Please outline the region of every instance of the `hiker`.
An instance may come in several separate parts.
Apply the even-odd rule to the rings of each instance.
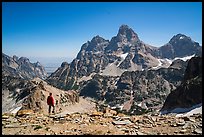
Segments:
[[[52,93],[50,93],[47,99],[47,103],[49,106],[49,107],[48,111],[50,115],[51,109],[52,106],[53,108],[52,114],[53,112],[54,114],[54,99],[52,95]]]

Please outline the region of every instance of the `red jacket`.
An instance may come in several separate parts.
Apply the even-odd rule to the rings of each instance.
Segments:
[[[50,105],[54,106],[54,100],[53,96],[48,96],[47,100],[47,104]]]

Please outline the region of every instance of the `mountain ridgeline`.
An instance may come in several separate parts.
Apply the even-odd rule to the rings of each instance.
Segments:
[[[99,36],[95,36],[92,40],[87,42],[82,45],[81,49],[74,60],[69,64],[64,62],[58,70],[50,75],[47,79],[47,82],[59,88],[64,89],[70,89],[77,86],[77,82],[80,78],[89,76],[96,73],[103,75],[114,76],[121,76],[123,72],[127,71],[131,71],[142,70],[157,67],[162,63],[162,66],[167,68],[171,64],[166,60],[162,60],[162,62],[158,59],[173,59],[176,57],[183,57],[191,55],[196,55],[201,56],[202,52],[202,47],[196,42],[195,42],[188,37],[182,34],[178,34],[174,36],[168,43],[163,46],[159,48],[148,45],[141,41],[138,36],[130,27],[126,25],[122,25],[119,29],[117,36],[114,36],[110,41],[103,38]]]
[[[15,56],[11,57],[3,53],[2,54],[2,76],[8,76],[19,77],[23,79],[32,79],[38,77],[42,79],[46,79],[48,75],[47,74],[44,67],[39,63],[41,62],[31,63],[28,58],[24,57],[22,57],[18,58],[18,57],[14,55]]]
[[[103,38],[98,35],[94,37],[91,41],[88,41],[82,45],[81,49],[74,60],[69,65],[67,62],[63,62],[59,68],[46,79],[46,82],[58,88],[66,90],[73,89],[78,90],[81,95],[94,98],[99,101],[103,101],[111,106],[122,106],[127,105],[129,109],[125,110],[135,113],[136,108],[132,108],[135,106],[140,106],[141,103],[148,108],[156,109],[160,109],[165,101],[166,97],[182,83],[182,82],[188,61],[191,57],[202,56],[202,47],[196,42],[195,42],[189,37],[182,34],[178,34],[172,37],[168,43],[160,47],[155,47],[147,44],[141,41],[136,33],[127,25],[122,25],[119,29],[118,34],[111,39],[110,41]]]
[[[186,76],[193,74],[190,70],[194,66],[188,64],[189,59],[193,57],[202,56],[202,47],[188,37],[182,34],[178,34],[172,37],[168,43],[161,47],[154,47],[141,41],[136,33],[127,25],[122,25],[119,29],[118,34],[109,41],[97,35],[90,41],[88,41],[82,45],[81,49],[74,60],[71,63],[63,62],[57,70],[48,77],[44,67],[38,62],[34,63],[30,63],[29,59],[25,57],[18,58],[17,56],[10,57],[2,53],[2,77],[3,91],[11,91],[14,95],[19,93],[20,100],[31,93],[27,92],[29,86],[29,80],[38,77],[55,87],[64,90],[68,90],[72,89],[76,90],[79,95],[87,97],[91,97],[99,101],[101,101],[113,107],[117,107],[133,114],[137,114],[139,109],[134,106],[151,109],[161,109],[162,105],[165,102],[163,109],[171,109],[170,105],[168,105],[169,99],[166,99],[168,95],[173,96],[182,93],[172,91],[181,89],[182,84],[185,87],[184,79],[190,79]],[[172,104],[177,104],[176,101]],[[192,87],[188,85],[187,87]]]

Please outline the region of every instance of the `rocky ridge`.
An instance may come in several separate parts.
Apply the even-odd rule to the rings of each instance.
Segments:
[[[2,113],[9,112],[16,113],[17,111],[29,109],[35,112],[47,113],[48,108],[47,101],[47,96],[48,98],[50,92],[52,93],[55,100],[56,109],[56,113],[59,113],[67,109],[65,108],[67,107],[78,102],[79,102],[79,96],[77,92],[72,90],[66,91],[54,88],[54,87],[48,84],[44,81],[38,78],[36,78],[32,80],[14,79],[12,78],[6,86],[9,88],[6,88],[2,89],[2,100],[3,98],[2,107]]]
[[[88,78],[96,74],[111,76],[120,76],[126,71],[148,70],[151,69],[168,68],[171,64],[170,60],[172,60],[177,57],[183,57],[193,55],[197,56],[197,55],[201,56],[202,51],[200,45],[192,40],[188,37],[182,34],[175,35],[167,44],[161,47],[157,48],[147,44],[141,41],[136,33],[129,26],[125,25],[121,25],[116,36],[112,37],[110,41],[103,38],[98,35],[92,38],[92,40],[87,42],[82,45],[81,49],[74,60],[69,64],[65,65],[61,65],[59,69],[46,79],[48,83],[56,87],[63,89],[68,89],[77,88],[79,83],[84,77]],[[182,48],[182,54],[179,52]],[[55,81],[61,81],[58,83]]]
[[[31,63],[28,58],[24,57],[17,58],[19,57],[16,56],[10,57],[7,55],[3,53],[2,54],[2,70],[3,76],[7,76],[9,75],[22,78],[25,79],[32,79],[36,77],[38,77],[42,79],[46,79],[48,75],[44,68],[40,63],[41,62]]]

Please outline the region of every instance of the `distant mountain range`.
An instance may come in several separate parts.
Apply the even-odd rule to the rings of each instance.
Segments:
[[[154,47],[141,41],[136,33],[127,25],[122,25],[119,29],[118,34],[111,39],[110,41],[103,38],[98,35],[91,40],[83,44],[76,58],[69,64],[67,62],[63,62],[59,68],[45,80],[50,84],[63,90],[74,89],[79,90],[80,95],[94,98],[100,101],[104,101],[111,106],[120,106],[120,109],[125,103],[127,107],[129,102],[131,102],[127,108],[135,114],[139,113],[136,108],[134,111],[132,107],[137,106],[142,103],[149,109],[160,109],[167,96],[180,85],[183,79],[188,60],[193,57],[202,56],[202,47],[190,38],[182,34],[178,34],[172,37],[168,43],[160,47]]]
[[[44,68],[40,63],[41,62],[31,63],[28,58],[24,57],[22,57],[18,58],[18,57],[14,55],[13,57],[9,57],[9,56],[3,53],[2,54],[2,70],[3,76],[7,76],[8,75],[19,77],[25,79],[32,79],[36,77],[38,77],[42,79],[46,79],[48,75]]]
[[[120,76],[123,72],[128,71],[132,71],[148,69],[158,69],[162,67],[168,68],[172,62],[173,58],[179,57],[179,58],[192,55],[197,56],[201,56],[202,52],[202,47],[196,42],[195,42],[188,37],[182,34],[178,34],[174,36],[168,43],[161,47],[154,47],[144,43],[140,40],[138,36],[130,27],[126,25],[122,25],[119,29],[117,36],[114,36],[110,41],[98,36],[93,37],[93,39],[83,44],[76,58],[69,64],[64,62],[58,70],[57,70],[47,78],[47,82],[59,88],[64,89],[69,89],[73,88],[82,77],[88,77],[93,75],[97,73],[101,75],[116,76]]]
[[[200,97],[197,102],[195,100],[201,93],[201,88],[200,83],[202,80],[202,75],[197,75],[202,69],[202,64],[198,65],[202,59],[202,47],[190,38],[182,34],[178,34],[172,37],[168,43],[160,47],[154,47],[141,41],[136,33],[127,25],[122,25],[119,29],[118,34],[110,40],[106,40],[98,35],[94,37],[91,41],[88,41],[82,45],[81,49],[74,60],[70,64],[66,62],[62,62],[61,66],[53,73],[49,76],[42,65],[39,62],[35,63],[30,63],[29,59],[25,57],[18,58],[17,56],[10,57],[2,53],[2,90],[6,97],[9,91],[21,99],[34,92],[33,87],[42,86],[35,82],[29,81],[34,78],[38,77],[47,82],[45,85],[51,85],[55,87],[54,92],[58,88],[64,90],[76,90],[77,92],[76,99],[78,94],[85,97],[91,97],[112,107],[131,114],[141,114],[142,110],[165,110],[172,109],[178,106],[185,106],[189,107],[200,102]],[[195,88],[198,92],[191,98],[192,92]],[[189,97],[192,102],[188,104]],[[189,92],[185,94],[183,91]],[[182,103],[178,101],[182,99]],[[28,105],[30,103],[26,100]]]

